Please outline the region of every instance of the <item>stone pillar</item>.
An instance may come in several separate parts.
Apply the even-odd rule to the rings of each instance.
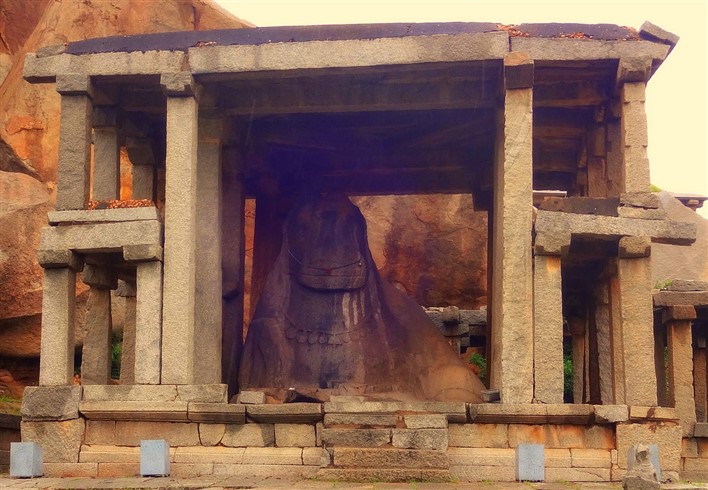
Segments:
[[[221,258],[222,278],[222,374],[223,382],[228,385],[230,397],[236,392],[243,341],[244,314],[245,244],[245,198],[243,190],[242,162],[240,152],[235,148],[224,149],[224,159],[222,169],[223,181],[221,198],[222,222],[222,254]]]
[[[614,404],[626,404],[624,381],[625,377],[625,361],[622,328],[622,321],[620,297],[620,285],[618,275],[618,265],[619,259],[610,259],[607,268],[607,274],[609,278],[609,301],[611,321],[611,351],[613,371],[612,377]]]
[[[663,319],[667,329],[668,363],[669,389],[668,396],[670,404],[677,409],[684,438],[692,436],[696,420],[696,407],[694,393],[693,353],[692,338],[692,322],[696,317],[696,312],[694,306],[671,306],[665,310]]]
[[[597,337],[598,368],[599,374],[599,386],[600,398],[603,404],[613,404],[614,399],[613,386],[613,367],[611,345],[611,320],[609,300],[609,288],[603,277],[595,287],[594,296],[595,301],[593,310],[595,326]]]
[[[561,274],[561,256],[552,256],[536,255],[534,266],[534,333],[533,337],[534,353],[534,398],[536,402],[545,403],[563,403],[564,385],[563,352],[563,326],[562,303]]]
[[[152,144],[149,138],[126,138],[126,149],[130,160],[133,165],[132,188],[132,195],[133,199],[155,199],[154,190],[155,159]]]
[[[586,328],[584,318],[578,317],[569,317],[568,322],[569,330],[571,335],[572,349],[573,383],[573,401],[576,405],[584,403],[585,362],[585,346]]]
[[[96,384],[103,385],[108,384],[111,378],[111,341],[112,331],[111,308],[111,289],[117,288],[117,280],[113,272],[106,266],[93,265],[87,264],[84,269],[82,279],[84,283],[90,286],[89,296],[87,302],[84,343],[82,353],[82,359],[81,372],[82,384]]]
[[[97,200],[112,200],[120,198],[120,148],[119,133],[117,125],[117,113],[114,107],[94,107],[93,114],[93,123],[94,131],[93,135],[94,149],[92,185],[92,199]]]
[[[493,296],[492,354],[491,387],[501,390],[501,398],[504,403],[530,403],[533,398],[533,292],[531,243],[532,221],[532,102],[533,62],[523,53],[516,52],[507,54],[504,61],[504,76],[505,84],[503,113],[498,118],[500,126],[497,130],[494,179]]]
[[[165,217],[164,273],[162,351],[162,371],[161,382],[165,384],[192,384],[194,372],[195,316],[195,291],[197,208],[197,150],[198,104],[195,94],[195,88],[190,73],[162,74],[161,83],[167,97],[167,117]]]
[[[664,407],[673,406],[668,402],[667,382],[668,384],[665,362],[664,353],[667,346],[665,336],[666,332],[666,328],[663,324],[661,312],[654,311],[653,335],[654,341],[654,362],[657,381],[657,400],[658,406]]]
[[[135,341],[135,384],[161,384],[162,345],[163,331],[162,327],[163,313],[163,263],[157,260],[137,263],[136,284]]]
[[[649,238],[641,237],[625,237],[620,239],[618,267],[619,293],[624,365],[624,383],[625,403],[629,405],[656,406],[657,400],[656,375],[654,365],[652,282],[650,257],[651,243]]]
[[[69,385],[73,383],[74,365],[74,349],[76,271],[68,267],[62,268],[51,268],[44,269],[43,295],[42,306],[42,323],[39,384],[43,386],[60,385]]]
[[[121,359],[120,380],[121,384],[126,385],[135,384],[135,370],[136,328],[136,286],[126,281],[119,281],[117,295],[123,297],[125,301],[124,306],[123,340],[122,339]]]
[[[621,113],[621,145],[623,153],[623,170],[624,192],[648,192],[650,184],[649,163],[647,153],[648,137],[645,107],[645,99],[646,83],[651,73],[651,59],[621,59],[618,68],[617,81],[621,84],[620,91]]]
[[[57,75],[56,80],[56,89],[61,95],[61,112],[57,183],[56,210],[84,209],[89,199],[90,191],[91,133],[92,125],[92,85],[89,77],[81,75]]]
[[[222,301],[221,228],[221,154],[222,120],[218,114],[199,112],[199,130],[197,180],[196,289],[195,298],[195,325],[197,330],[194,342],[194,384],[217,384],[222,382],[221,368],[222,336]]]
[[[698,331],[695,338],[693,356],[694,389],[696,406],[696,413],[697,421],[702,422],[708,422],[708,350],[706,347],[706,334],[702,332]]]

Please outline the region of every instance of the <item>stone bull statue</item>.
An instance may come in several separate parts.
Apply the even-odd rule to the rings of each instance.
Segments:
[[[286,390],[291,388],[308,398],[327,400],[330,395],[362,395],[372,399],[457,401],[480,402],[483,385],[453,351],[419,305],[403,293],[381,279],[368,247],[365,219],[358,208],[342,193],[300,201],[290,213],[285,223],[283,245],[266,283],[249,329],[242,358],[239,379],[241,389],[261,389],[282,402]]]

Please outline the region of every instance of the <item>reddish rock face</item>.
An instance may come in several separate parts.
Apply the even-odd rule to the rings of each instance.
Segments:
[[[42,271],[36,260],[40,229],[47,224],[47,212],[53,209],[59,132],[60,98],[52,84],[32,85],[22,79],[24,56],[43,47],[95,37],[176,31],[235,28],[248,26],[209,0],[169,0],[153,1],[133,0],[91,1],[77,0],[1,0],[0,5],[0,231],[0,355],[0,394],[4,390],[17,395],[25,383],[36,383],[36,370],[29,365],[38,363],[41,316]],[[77,319],[77,341],[81,343],[82,327],[80,302]],[[130,198],[130,190],[126,183],[122,175],[121,197]],[[19,358],[24,358],[22,372],[18,373]]]
[[[311,398],[326,400],[333,394],[363,395],[376,399],[454,400],[480,402],[483,385],[460,360],[416,302],[381,279],[367,245],[366,223],[361,213],[344,195],[336,194],[304,200],[294,207],[287,218],[281,251],[267,280],[248,333],[240,371],[241,389],[264,389],[277,399],[283,396],[283,390],[291,387]]]

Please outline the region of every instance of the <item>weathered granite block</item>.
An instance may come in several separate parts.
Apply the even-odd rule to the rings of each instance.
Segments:
[[[447,415],[442,414],[435,414],[433,415],[404,415],[403,420],[406,428],[411,429],[447,429],[448,425]]]
[[[250,447],[248,446],[259,447],[272,446],[275,441],[274,424],[250,424],[240,425],[228,424],[221,442],[224,446],[231,447]]]
[[[419,450],[384,448],[361,448],[335,447],[333,451],[335,466],[345,468],[444,468],[448,468],[450,464],[448,455],[442,451],[428,450]]]
[[[45,422],[23,421],[21,425],[22,438],[23,442],[35,442],[41,446],[44,452],[44,461],[50,463],[74,463],[78,462],[80,448],[84,435],[85,423],[83,419],[79,418],[74,420]]]
[[[392,438],[392,446],[405,449],[428,449],[445,451],[448,446],[448,433],[447,429],[393,429]]]
[[[237,397],[237,403],[246,404],[264,404],[266,400],[265,393],[261,391],[241,391]]]
[[[73,385],[71,386],[42,386],[44,387],[30,386],[26,387],[24,393],[22,403],[21,413],[23,420],[30,421],[53,420],[64,420],[77,419],[79,416],[78,410],[82,392],[82,387]]]
[[[258,422],[265,423],[304,423],[321,421],[323,418],[322,405],[317,403],[288,403],[290,404],[258,405],[246,405],[246,412],[248,417]]]
[[[275,424],[275,444],[279,447],[312,447],[316,445],[315,429],[314,425],[304,424]]]
[[[347,429],[325,428],[322,431],[322,444],[326,447],[338,446],[357,447],[379,447],[391,443],[392,429],[385,429],[381,428],[371,429]]]

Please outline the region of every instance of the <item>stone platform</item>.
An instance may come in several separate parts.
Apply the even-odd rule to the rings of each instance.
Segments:
[[[38,442],[45,450],[45,475],[61,477],[129,477],[138,475],[140,439],[166,439],[170,446],[171,476],[179,478],[212,477],[251,477],[314,478],[331,481],[423,481],[436,482],[515,481],[514,449],[523,442],[545,445],[546,481],[604,482],[619,481],[626,473],[628,448],[637,443],[659,443],[662,471],[677,480],[683,469],[692,472],[708,461],[708,445],[703,438],[694,438],[692,445],[683,444],[677,410],[668,408],[615,405],[472,404],[433,402],[373,402],[351,397],[337,397],[329,403],[249,404],[227,404],[225,385],[112,386],[38,387],[28,392],[22,409],[22,440]]]

